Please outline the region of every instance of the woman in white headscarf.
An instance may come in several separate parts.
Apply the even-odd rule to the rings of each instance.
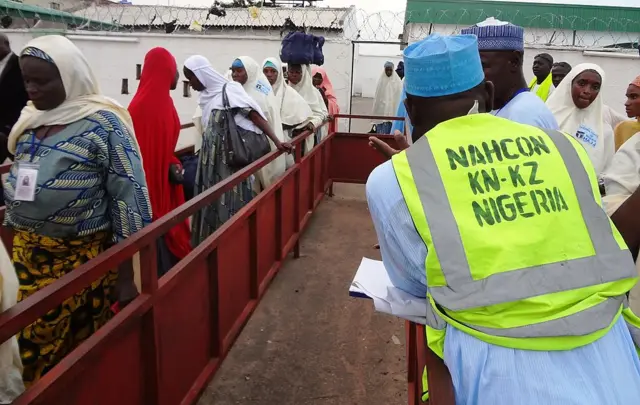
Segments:
[[[269,124],[280,143],[288,145],[283,132],[282,123],[280,113],[273,90],[267,79],[264,75],[260,66],[255,60],[247,56],[241,56],[234,60],[231,67],[231,75],[233,80],[241,84],[249,96],[253,98],[258,104],[264,113]],[[282,155],[256,173],[262,189],[266,189],[285,173],[286,169],[286,157]],[[270,142],[272,151],[276,149],[275,142]],[[255,190],[260,192],[260,187]]]
[[[375,96],[372,115],[377,116],[391,117],[395,116],[402,92],[403,86],[402,81],[398,75],[394,70],[394,66],[392,62],[386,62],[384,68],[378,81]],[[374,120],[373,123],[378,134],[391,134],[392,121]]]
[[[554,115],[562,131],[575,137],[586,149],[598,176],[601,177],[610,167],[615,151],[615,146],[612,125],[605,119],[603,99],[600,91],[605,79],[604,71],[598,65],[592,64],[582,64],[574,67],[549,98],[546,105]]]
[[[238,131],[245,131],[266,136],[281,150],[289,148],[279,140],[269,125],[265,114],[260,106],[243,88],[240,84],[229,80],[216,71],[205,57],[196,54],[185,61],[183,72],[194,90],[200,92],[198,104],[202,112],[201,123],[204,129],[195,184],[195,194],[200,194],[220,182],[234,174],[238,169],[226,164],[226,144],[223,140],[229,129],[224,117],[223,91],[226,92],[230,108],[236,111],[234,118]],[[248,178],[226,193],[218,201],[195,214],[192,224],[192,245],[197,246],[250,201],[254,196],[253,178]]]
[[[100,254],[103,250],[135,233],[152,220],[152,212],[140,153],[134,134],[132,122],[127,110],[101,94],[97,81],[85,57],[73,43],[63,36],[54,35],[39,37],[30,41],[20,53],[21,70],[30,100],[9,136],[8,148],[16,156],[5,186],[6,222],[14,231],[13,260],[20,284],[18,301],[25,299]],[[27,387],[51,370],[60,360],[111,318],[114,288],[122,306],[137,296],[132,267],[128,263],[115,272],[108,273],[23,330],[18,336],[24,370],[23,378]]]
[[[288,142],[300,132],[308,128],[313,130],[313,124],[310,125],[313,115],[311,109],[303,97],[288,85],[283,78],[283,71],[281,62],[276,58],[267,58],[263,63],[263,72],[274,90],[276,101],[276,105],[279,109],[281,117],[285,138]],[[313,136],[309,136],[305,141],[309,151],[313,146]],[[293,155],[287,155],[287,167],[292,166],[294,162]]]
[[[312,68],[308,65],[301,65],[291,64],[288,68],[288,77],[290,86],[302,96],[312,110],[313,116],[310,122],[316,131],[316,142],[320,142],[326,133],[326,127],[317,130],[325,121],[329,116],[328,110],[320,92],[313,84],[312,73]],[[310,150],[309,144],[306,144],[306,151]]]

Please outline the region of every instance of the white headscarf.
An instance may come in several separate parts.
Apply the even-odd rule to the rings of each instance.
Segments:
[[[276,97],[276,103],[279,107],[283,124],[289,126],[297,126],[309,121],[312,117],[313,113],[311,109],[303,97],[286,83],[283,77],[282,68],[282,63],[276,58],[267,58],[263,63],[263,71],[269,61],[274,66],[278,73],[276,81],[272,86]]]
[[[588,108],[580,109],[575,105],[572,95],[573,80],[584,71],[593,70],[601,76],[603,87],[605,80],[605,73],[597,64],[580,64],[572,69],[571,71],[549,98],[546,103],[548,107],[555,117],[562,131],[573,136],[581,142],[587,151],[596,171],[599,176],[606,171],[610,165],[615,151],[615,147],[612,128],[604,122],[603,97],[600,93]]]
[[[398,106],[402,92],[403,83],[399,76],[394,72],[392,72],[391,77],[388,77],[385,71],[386,67],[382,72],[377,84],[372,115],[381,116],[392,117],[396,115]],[[374,123],[381,123],[385,120],[375,120]]]
[[[258,103],[265,113],[268,122],[276,137],[282,142],[286,142],[282,127],[282,123],[279,106],[277,104],[274,92],[258,63],[253,58],[246,56],[242,56],[237,58],[241,61],[247,74],[247,80],[242,86],[250,97]],[[285,156],[280,156],[257,173],[257,176],[263,188],[267,188],[285,172],[286,168],[286,160]],[[275,144],[270,140],[271,150],[275,150]]]
[[[290,83],[291,88],[298,92],[305,100],[311,109],[314,117],[309,121],[317,128],[328,118],[328,110],[318,89],[313,85],[312,78],[312,71],[310,65],[302,65],[302,74],[300,82],[297,84]],[[309,151],[313,146],[314,141],[313,136],[309,136],[306,141],[306,150]],[[326,127],[322,130],[326,132]]]
[[[46,126],[71,124],[102,110],[111,112],[119,118],[131,135],[133,142],[135,143],[135,135],[132,121],[128,111],[116,102],[102,95],[96,78],[88,62],[80,50],[68,38],[58,35],[50,35],[36,38],[28,42],[23,49],[36,48],[51,58],[58,70],[63,83],[66,95],[65,101],[60,105],[52,110],[44,111],[38,111],[30,100],[22,111],[20,116],[10,133],[8,143],[8,148],[11,153],[15,153],[17,140],[26,130]]]
[[[200,55],[195,55],[190,57],[185,61],[184,66],[194,73],[194,74],[205,88],[200,94],[198,103],[200,108],[202,127],[202,131],[206,130],[212,111],[224,109],[222,91],[225,84],[227,97],[231,108],[251,108],[260,114],[263,118],[267,119],[265,114],[260,105],[252,98],[247,93],[240,84],[228,80],[219,73],[215,71],[208,60],[204,57]],[[240,114],[236,114],[235,120],[238,125],[245,129],[259,133],[262,133],[250,120]]]
[[[314,118],[311,122],[317,127],[328,117],[328,111],[321,94],[313,84],[312,80],[311,67],[308,65],[302,65],[302,76],[300,82],[297,84],[290,83],[291,88],[298,92],[305,100],[313,112]]]

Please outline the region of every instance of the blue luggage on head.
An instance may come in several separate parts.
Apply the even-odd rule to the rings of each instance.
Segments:
[[[302,32],[290,32],[283,40],[280,55],[281,61],[285,63],[307,65],[311,64],[321,66],[324,62],[324,58],[322,50],[325,41],[324,37],[317,37],[313,35]]]

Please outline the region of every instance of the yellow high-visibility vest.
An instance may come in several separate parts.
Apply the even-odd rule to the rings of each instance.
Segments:
[[[416,228],[427,247],[428,253],[425,265],[428,286],[427,341],[429,348],[442,358],[447,324],[488,343],[515,349],[548,351],[573,349],[591,343],[606,334],[623,313],[636,345],[640,347],[640,320],[628,308],[626,295],[637,282],[636,267],[622,237],[601,207],[600,196],[596,174],[585,150],[574,138],[557,131],[547,131],[486,114],[476,114],[453,119],[440,124],[406,150],[394,156],[392,162],[401,190]]]
[[[536,90],[535,94],[545,102],[546,102],[550,94],[551,87],[553,86],[552,76],[553,75],[549,74],[546,79],[542,82]],[[537,78],[534,78],[529,85],[529,90],[532,91],[537,83]]]

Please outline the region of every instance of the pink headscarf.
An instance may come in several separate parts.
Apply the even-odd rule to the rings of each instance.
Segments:
[[[325,90],[325,95],[328,100],[328,104],[327,108],[330,115],[334,115],[339,114],[340,110],[334,90],[331,82],[326,72],[323,68],[316,66],[312,67],[312,76],[315,76],[317,72],[322,76],[323,80],[321,87]]]
[[[640,76],[639,76],[635,78],[630,84],[640,88]]]

